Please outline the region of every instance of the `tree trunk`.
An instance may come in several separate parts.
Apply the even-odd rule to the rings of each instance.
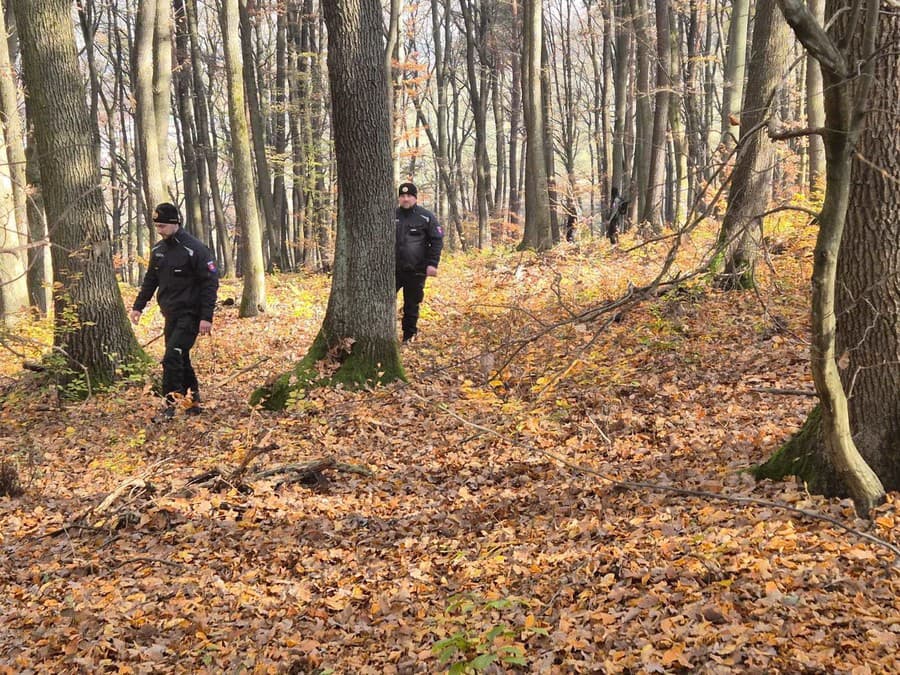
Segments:
[[[650,163],[652,154],[652,146],[651,142],[653,121],[650,93],[649,61],[650,61],[648,34],[646,0],[630,0],[632,18],[635,35],[644,38],[635,40],[636,60],[636,119],[634,161],[635,199],[631,205],[637,209],[638,216],[645,212],[645,207]]]
[[[485,78],[478,75],[478,65],[476,61],[477,47],[476,41],[483,42],[487,37],[485,14],[488,10],[481,7],[481,22],[476,26],[472,0],[461,0],[461,8],[465,24],[466,54],[466,68],[475,134],[475,187],[476,209],[478,220],[478,235],[477,244],[478,248],[488,248],[491,243],[489,224],[489,179],[486,172],[487,158],[487,104],[489,92]],[[489,67],[489,63],[481,63],[483,74]]]
[[[889,173],[900,168],[900,139],[892,111],[900,94],[900,52],[893,48],[900,38],[900,15],[878,11],[879,1],[872,0],[859,7],[860,15],[850,10],[846,0],[829,1],[826,14],[835,18],[832,34],[827,34],[800,0],[778,0],[783,12],[798,38],[822,65],[825,104],[824,144],[827,156],[825,198],[819,221],[820,230],[814,254],[811,367],[820,401],[820,421],[811,417],[805,429],[804,442],[791,443],[758,470],[760,474],[777,467],[808,466],[815,473],[801,477],[820,486],[834,486],[834,493],[851,496],[862,515],[885,498],[885,488],[895,490],[900,484],[900,464],[898,452],[900,399],[896,387],[900,346],[895,328],[898,288],[898,229],[900,205]],[[853,393],[849,406],[844,387]],[[840,277],[841,295],[834,290]],[[812,453],[818,461],[804,462]],[[858,30],[847,36],[848,26]]]
[[[261,99],[254,72],[251,24],[247,8],[247,0],[239,0],[240,38],[245,92],[246,96],[246,108],[249,112],[252,146],[256,172],[255,191],[258,196],[258,203],[262,205],[262,217],[259,224],[262,237],[274,243],[270,248],[270,266],[273,253],[276,257],[280,245],[277,239],[279,233],[274,229],[275,211],[270,170],[266,150],[265,125],[261,107]]]
[[[155,0],[156,14],[154,25],[153,48],[153,112],[155,119],[157,142],[157,149],[164,192],[168,181],[166,177],[170,175],[168,153],[168,144],[170,120],[170,109],[172,69],[172,15],[171,0]]]
[[[186,0],[185,7],[190,43],[191,62],[194,66],[191,70],[194,95],[193,100],[195,117],[197,125],[197,149],[200,164],[206,163],[206,170],[199,171],[201,193],[208,192],[213,206],[214,224],[210,224],[210,230],[216,232],[216,241],[220,250],[221,276],[225,278],[234,274],[234,255],[232,243],[225,224],[225,215],[218,180],[218,155],[213,143],[208,111],[206,90],[200,66],[202,62],[199,44],[199,36],[196,0]]]
[[[157,14],[157,0],[139,0],[133,57],[135,110],[138,147],[141,163],[146,213],[151,213],[153,208],[166,199],[163,183],[162,159],[155,108],[156,100],[154,93],[155,82],[154,77],[157,60],[154,53],[154,39]],[[153,238],[152,225],[148,219],[146,225]]]
[[[614,86],[615,92],[615,107],[611,187],[615,187],[620,195],[624,195],[629,182],[625,146],[627,105],[629,86],[629,61],[628,56],[631,49],[631,26],[626,24],[627,18],[626,5],[628,0],[616,0],[615,7],[616,31],[615,68]]]
[[[676,228],[686,222],[690,182],[689,165],[689,152],[682,117],[682,111],[684,107],[684,93],[680,80],[673,80],[674,87],[669,102],[669,124],[671,131],[673,150],[674,178],[673,182],[674,192],[672,196],[674,203],[672,220]],[[673,72],[680,74],[683,70],[681,46],[682,42],[677,20],[670,25]]]
[[[130,328],[113,271],[110,236],[106,223],[99,169],[92,141],[92,131],[85,105],[86,95],[78,62],[68,0],[12,0],[21,39],[29,118],[33,121],[41,164],[42,192],[48,218],[52,224],[54,280],[62,288],[56,298],[54,346],[64,353],[71,378],[84,376],[79,394],[91,393],[97,385],[113,382],[119,367],[141,357],[142,353]]]
[[[0,171],[0,325],[13,326],[27,316],[29,301],[26,270],[23,258],[26,250],[20,241],[16,223],[11,177],[4,166]],[[0,143],[4,139],[0,136]]]
[[[523,4],[523,48],[522,65],[523,109],[526,132],[525,183],[525,226],[520,249],[530,248],[539,251],[549,250],[553,245],[550,224],[550,210],[548,186],[548,178],[546,172],[543,110],[541,81],[542,15],[542,0],[525,0]]]
[[[806,106],[808,127],[818,129],[824,126],[825,120],[822,73],[818,62],[813,56],[808,56],[806,64]],[[811,192],[821,192],[823,188],[826,170],[823,138],[819,133],[808,136],[809,174],[809,188]],[[820,24],[824,24],[824,10],[825,0],[808,0],[810,11]]]
[[[511,66],[512,72],[510,92],[510,124],[508,145],[509,169],[509,176],[508,180],[509,190],[508,220],[514,225],[518,225],[521,221],[521,191],[518,177],[521,159],[519,149],[522,96],[521,77],[522,73],[520,53],[514,49],[511,54]],[[515,35],[521,36],[521,25],[519,5],[519,0],[512,0],[512,12],[513,30]]]
[[[687,60],[684,71],[684,100],[686,135],[688,145],[690,174],[697,178],[690,182],[691,191],[687,199],[693,203],[695,195],[701,191],[694,185],[709,176],[708,147],[703,129],[703,102],[701,82],[702,65],[701,58],[701,37],[702,33],[701,20],[702,15],[699,9],[699,0],[690,0],[690,9],[686,28]]]
[[[772,169],[775,157],[775,145],[762,128],[767,118],[774,114],[775,89],[780,85],[787,62],[789,29],[776,5],[776,0],[757,0],[748,77],[741,121],[741,145],[731,177],[728,204],[719,237],[719,244],[723,250],[721,262],[714,265],[713,271],[719,273],[717,284],[724,289],[751,289],[755,282],[755,268],[762,236],[762,220],[761,215],[767,208],[772,191]]]
[[[39,163],[37,157],[36,143],[31,132],[26,148],[26,178],[31,194],[28,205],[29,240],[33,243],[47,241],[44,245],[29,247],[28,252],[28,286],[31,302],[43,316],[47,315],[52,305],[52,291],[53,269],[48,237],[48,230],[43,204]],[[29,122],[29,126],[33,126],[33,122]]]
[[[228,108],[231,133],[231,150],[233,165],[234,198],[237,221],[236,225],[240,232],[243,284],[239,316],[243,318],[255,316],[266,310],[265,281],[261,234],[256,202],[249,128],[247,122],[242,60],[241,54],[238,0],[224,0],[224,45],[228,91]]]
[[[721,116],[721,144],[728,148],[733,147],[742,125],[733,123],[732,119],[755,110],[755,106],[739,108],[743,99],[749,16],[750,12],[750,0],[733,0],[728,34],[727,55],[724,73]]]
[[[28,233],[25,158],[21,124],[18,108],[18,97],[9,58],[3,7],[0,3],[0,82],[0,118],[7,159],[6,165],[0,172],[0,180],[4,184],[0,190],[0,212],[3,216],[3,221],[0,225],[0,251],[5,251],[0,254],[0,320],[10,326],[17,322],[29,305],[28,277],[26,273]]]
[[[197,134],[192,102],[192,70],[194,66],[190,57],[188,24],[185,12],[184,0],[174,0],[174,11],[177,70],[175,76],[176,102],[182,130],[182,165],[184,178],[185,206],[186,224],[190,232],[206,244],[212,244],[207,228],[207,206],[201,198],[200,180],[201,162],[197,155]]]
[[[273,197],[275,212],[275,220],[272,224],[273,233],[277,231],[277,240],[280,247],[277,252],[276,261],[281,270],[293,270],[293,262],[291,258],[288,225],[289,211],[285,176],[288,170],[286,110],[287,94],[287,11],[278,13],[276,21],[276,68],[271,117],[271,126],[273,130],[273,141],[275,156],[275,168],[273,178]]]
[[[560,202],[555,165],[553,116],[552,99],[550,89],[550,71],[549,54],[544,32],[542,18],[541,43],[540,51],[541,55],[539,72],[543,127],[543,152],[548,190],[548,199],[550,223],[550,234],[552,245],[558,244],[560,240],[560,232],[558,212]]]
[[[649,160],[646,196],[641,220],[650,223],[656,232],[661,231],[662,219],[662,202],[665,184],[666,141],[669,115],[669,100],[671,84],[670,74],[672,61],[671,57],[669,5],[668,0],[656,0],[655,6],[656,22],[657,66],[655,103],[650,155]]]
[[[391,135],[379,0],[334,0],[323,5],[328,32],[328,66],[340,195],[338,232],[332,288],[322,327],[304,360],[269,387],[257,390],[250,401],[273,409],[285,407],[292,391],[322,381],[315,362],[332,359],[338,367],[325,380],[355,386],[404,378],[395,331],[396,292],[394,285],[394,195],[391,170]]]

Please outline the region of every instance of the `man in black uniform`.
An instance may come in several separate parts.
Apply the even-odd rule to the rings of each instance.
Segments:
[[[190,358],[190,351],[198,335],[211,335],[213,310],[218,287],[218,272],[213,255],[205,245],[182,229],[178,210],[172,203],[160,203],[153,212],[153,221],[158,233],[162,238],[152,249],[148,269],[130,315],[132,323],[137,324],[147,303],[158,289],[157,300],[165,320],[165,347],[162,389],[167,403],[162,417],[169,420],[174,416],[176,395],[191,396],[191,406],[186,409],[187,414],[200,414],[198,384]]]
[[[606,228],[606,235],[609,239],[612,245],[617,245],[623,217],[627,211],[629,200],[624,200],[619,194],[618,187],[614,186],[611,189],[611,203],[606,216],[607,221]]]
[[[417,205],[417,188],[413,183],[407,182],[399,186],[398,207],[395,214],[396,236],[396,290],[403,289],[403,309],[402,320],[403,342],[408,342],[414,339],[417,332],[417,323],[419,315],[419,306],[423,299],[426,277],[436,277],[443,244],[443,231],[433,213]]]

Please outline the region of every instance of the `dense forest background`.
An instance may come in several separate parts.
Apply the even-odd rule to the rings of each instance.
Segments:
[[[521,242],[524,219],[526,116],[540,108],[552,243],[560,240],[560,224],[571,211],[579,215],[581,235],[600,233],[612,186],[631,199],[630,221],[654,228],[684,225],[690,214],[710,208],[739,134],[740,119],[769,101],[742,102],[753,23],[749,1],[668,3],[544,1],[540,34],[524,31],[525,1],[388,2],[383,16],[393,118],[394,180],[414,179],[447,228],[450,247],[487,247]],[[148,206],[168,199],[183,207],[189,229],[214,247],[226,275],[240,272],[242,224],[236,218],[232,143],[221,2],[84,0],[73,5],[73,25],[103,180],[106,216],[113,235],[116,270],[123,280],[136,283],[149,243]],[[311,0],[242,0],[239,4],[240,57],[252,148],[252,171],[266,270],[327,270],[332,260],[337,196],[326,64],[327,39],[320,3]],[[771,103],[782,126],[801,127],[823,116],[819,68],[792,39],[781,63],[771,65],[780,84]],[[820,139],[798,136],[777,145],[768,199],[783,200],[821,184],[824,168]],[[6,92],[7,117],[24,112],[15,20],[6,2],[11,68]],[[523,97],[522,46],[526,39],[539,41],[539,91]],[[30,183],[34,220],[36,173],[27,151],[10,188]],[[26,114],[21,124],[10,126],[10,151],[35,131]],[[29,231],[22,209],[15,220],[20,240],[40,241],[37,224]],[[33,296],[41,267],[31,263]],[[21,170],[32,165],[30,182]]]

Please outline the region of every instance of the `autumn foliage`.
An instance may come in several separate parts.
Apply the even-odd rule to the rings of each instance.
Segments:
[[[217,310],[214,335],[194,348],[207,413],[160,426],[149,421],[160,405],[149,380],[72,404],[37,375],[20,372],[20,356],[0,355],[0,437],[5,461],[16,465],[24,495],[0,498],[0,672],[257,672],[334,673],[487,672],[886,672],[896,669],[900,622],[896,562],[888,547],[845,530],[838,523],[893,543],[897,508],[892,497],[867,525],[855,519],[853,504],[809,496],[796,483],[756,483],[746,470],[767,458],[804,420],[814,399],[771,393],[772,389],[810,389],[806,344],[811,233],[799,227],[776,233],[780,245],[763,271],[759,292],[721,294],[698,277],[676,290],[645,296],[608,313],[589,311],[652,279],[666,242],[628,252],[631,235],[613,252],[602,240],[558,248],[542,256],[498,252],[449,257],[427,289],[419,340],[402,351],[409,382],[364,391],[312,390],[278,414],[248,407],[249,392],[302,356],[319,328],[328,291],[326,277],[271,277],[268,313],[251,320],[238,319],[235,304]],[[156,358],[162,353],[161,318],[151,312],[138,337]],[[715,235],[712,231],[686,241],[681,269],[688,270]],[[802,516],[796,508],[832,518],[834,523]]]

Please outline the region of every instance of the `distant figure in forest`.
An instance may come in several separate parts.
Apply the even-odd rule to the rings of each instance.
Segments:
[[[170,203],[160,203],[151,216],[157,232],[162,238],[152,249],[146,274],[130,315],[132,323],[137,324],[147,303],[158,289],[157,300],[165,320],[165,351],[162,363],[163,369],[162,390],[167,405],[157,421],[170,420],[175,416],[175,406],[179,397],[190,403],[185,412],[192,415],[201,413],[198,381],[190,359],[190,351],[199,335],[211,335],[213,312],[219,283],[217,267],[212,253],[205,245],[183,229],[178,208]]]
[[[577,219],[577,212],[575,202],[571,197],[567,201],[566,209],[565,238],[567,242],[574,243],[575,241],[575,234]]]
[[[396,291],[403,290],[402,341],[407,344],[414,339],[418,331],[419,306],[423,299],[426,277],[436,277],[442,250],[444,233],[435,215],[417,204],[417,188],[412,182],[404,182],[398,188],[398,205],[395,214],[396,238],[395,242],[396,260]]]
[[[628,207],[629,201],[622,198],[619,194],[618,188],[613,186],[611,190],[611,199],[609,208],[606,214],[606,235],[609,239],[612,245],[618,244],[618,236],[621,229],[623,219]]]

